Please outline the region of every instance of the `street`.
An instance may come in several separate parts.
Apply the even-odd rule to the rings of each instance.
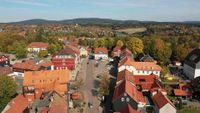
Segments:
[[[108,71],[105,69],[106,61],[104,62],[100,62],[98,66],[99,67],[95,67],[95,62],[97,61],[92,60],[88,60],[84,62],[83,63],[82,73],[83,77],[82,75],[84,81],[84,85],[81,89],[83,93],[84,91],[84,100],[86,103],[85,109],[84,113],[102,113],[102,108],[100,106],[100,100],[99,102],[97,95],[97,91],[96,93],[99,83],[101,82],[97,79],[97,75],[100,74],[102,74]],[[88,105],[88,103],[92,103],[93,105],[93,106],[91,109]],[[86,63],[89,62],[88,64]]]

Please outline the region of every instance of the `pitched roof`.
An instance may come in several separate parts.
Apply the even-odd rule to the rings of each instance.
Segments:
[[[48,90],[46,91],[52,90],[56,90],[58,92],[63,94],[63,92],[67,91],[67,85],[65,85],[69,82],[70,78],[70,71],[68,70],[52,70],[54,71],[50,70],[52,71],[37,71],[25,72],[24,74],[24,78],[23,85],[26,86],[33,86],[38,89],[42,88],[43,89]]]
[[[188,66],[189,65],[194,68],[199,68],[198,69],[200,68],[200,65],[197,67],[196,66],[197,63],[200,62],[200,48],[197,48],[193,50],[187,55],[186,59],[185,57],[185,62]]]
[[[113,52],[121,51],[121,47],[117,46],[115,46],[115,49],[114,47]]]
[[[192,91],[191,86],[190,86],[186,83],[181,83],[183,84],[179,84],[179,89],[174,89],[174,92],[175,96],[191,96],[192,95]]]
[[[132,108],[130,104],[127,104],[123,107],[122,108],[119,112],[122,113],[138,113],[140,112]]]
[[[118,67],[123,66],[121,65],[132,66],[134,61],[132,57],[126,56],[122,59],[121,59],[118,65]]]
[[[29,103],[28,104],[28,99],[27,99],[22,95],[20,94],[18,95],[12,100],[11,101],[6,107],[8,107],[8,110],[5,111],[5,113],[23,113],[23,111],[27,108]]]
[[[141,102],[146,103],[146,101],[142,93],[143,92],[138,91],[136,87],[136,86],[129,81],[126,80],[124,81],[115,87],[114,95],[113,96],[113,102],[121,96],[122,94],[126,93],[137,103]]]
[[[31,43],[26,47],[31,48],[35,48],[33,47],[40,48],[47,48],[49,44],[48,43],[40,42],[33,42]]]
[[[1,74],[0,72],[1,75],[5,75],[9,74],[13,72],[11,67],[0,67],[0,70]]]
[[[152,97],[152,98],[156,106],[160,109],[164,106],[169,103],[169,104],[175,108],[175,107],[171,101],[164,95],[160,92],[159,92]]]
[[[80,53],[79,49],[73,46],[69,45],[68,46],[64,46],[66,47],[57,54],[58,55],[72,55],[74,57],[77,55],[81,54]]]
[[[19,63],[20,62],[18,62],[14,64],[13,65],[12,67],[14,68],[28,70],[35,71],[39,69],[39,65],[38,67],[34,62],[35,61],[29,60],[27,60],[27,61]]]
[[[108,54],[108,52],[107,48],[95,48],[94,53],[97,54]]]
[[[158,77],[157,76],[153,74],[147,75],[134,75],[130,72],[128,70],[124,70],[120,72],[119,71],[117,78],[117,82],[124,80],[127,80],[131,82],[136,85],[139,85],[140,86],[142,90],[149,90],[153,88],[161,88],[161,86],[158,81]]]

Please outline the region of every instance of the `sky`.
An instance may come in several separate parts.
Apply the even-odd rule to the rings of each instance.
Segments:
[[[39,19],[56,20],[60,20],[78,18],[107,18],[121,20],[129,20],[152,21],[181,21],[200,21],[200,0],[0,0],[0,22],[13,22],[31,19]]]

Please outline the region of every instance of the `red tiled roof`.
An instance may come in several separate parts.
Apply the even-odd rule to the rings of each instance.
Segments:
[[[136,110],[131,107],[131,105],[127,104],[123,107],[122,108],[120,111],[120,113],[138,113],[140,112]]]
[[[103,53],[104,54],[108,54],[108,52],[107,48],[96,48],[94,51],[95,54]]]
[[[116,46],[113,50],[113,52],[121,51],[121,48],[118,46]]]
[[[169,104],[175,108],[175,107],[171,101],[164,95],[160,92],[159,92],[152,97],[152,98],[156,106],[160,109],[164,106],[169,103]]]
[[[9,74],[13,72],[11,67],[0,67],[0,73],[1,75],[5,75]]]
[[[58,92],[60,93],[58,94],[64,94],[65,91],[67,91],[67,83],[69,82],[70,78],[70,71],[68,70],[54,70],[52,71],[35,71],[25,72],[24,74],[24,78],[23,85],[26,86],[33,86],[37,89],[43,89],[47,91],[54,90]]]
[[[14,98],[9,104],[10,108],[4,113],[23,113],[23,111],[27,108],[29,103],[28,104],[28,100],[22,95],[20,94]]]
[[[132,58],[128,56],[125,57],[121,60],[120,61],[118,65],[118,67],[123,66],[121,65],[132,66],[134,61],[133,58]]]
[[[31,43],[26,47],[31,48],[35,48],[33,47],[40,48],[47,48],[49,44],[48,43],[40,42],[33,42]]]
[[[115,89],[113,97],[113,102],[120,97],[123,93],[127,93],[134,101],[138,103],[141,102],[146,103],[146,101],[142,93],[143,92],[138,91],[136,87],[137,86],[135,86],[129,81],[126,80],[124,81],[115,87]]]
[[[39,69],[39,65],[38,67],[32,60],[27,60],[27,61],[20,63],[18,63],[18,62],[13,65],[12,67],[15,68],[25,70],[30,70],[35,71]]]
[[[74,46],[68,45],[64,47],[66,48],[64,49],[72,49],[70,50],[77,54],[80,54],[80,52],[78,48]]]
[[[191,96],[192,94],[191,86],[187,85],[189,84],[184,83],[183,84],[179,84],[179,89],[174,89],[174,92],[175,96]]]
[[[158,78],[157,76],[153,74],[149,75],[134,75],[130,72],[128,70],[124,70],[120,72],[119,71],[117,78],[117,82],[121,81],[122,80],[127,80],[133,83],[133,84],[141,86],[141,89],[144,90],[150,90],[152,88],[161,88],[160,84],[158,82]]]

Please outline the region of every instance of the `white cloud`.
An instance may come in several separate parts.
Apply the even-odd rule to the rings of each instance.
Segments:
[[[35,6],[49,7],[53,6],[52,5],[36,0],[5,0],[6,2],[18,4],[30,5]]]

